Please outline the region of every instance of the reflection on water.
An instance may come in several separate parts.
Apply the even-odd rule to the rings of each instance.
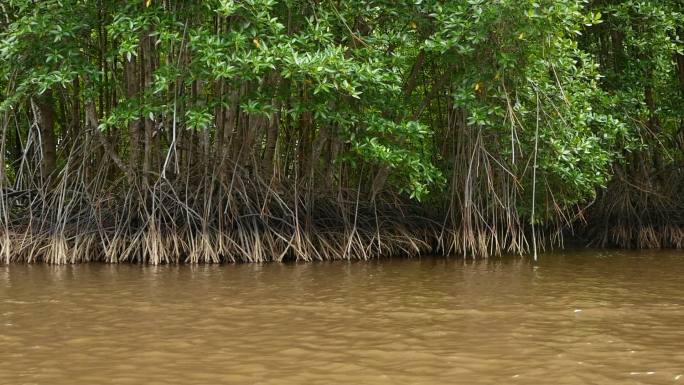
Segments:
[[[587,252],[543,256],[537,265],[522,259],[498,259],[476,262],[459,259],[382,260],[373,262],[199,266],[145,266],[88,264],[72,266],[20,265],[0,266],[0,384],[216,384],[220,383],[297,384],[671,384],[684,383],[684,253]]]

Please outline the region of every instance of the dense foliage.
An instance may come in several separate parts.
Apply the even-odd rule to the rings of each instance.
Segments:
[[[668,209],[681,214],[684,112],[683,8],[679,0],[367,0],[363,1],[239,0],[184,1],[6,0],[0,6],[0,182],[2,186],[2,251],[7,259],[42,259],[55,262],[101,259],[113,261],[135,259],[150,262],[341,258],[425,252],[490,254],[505,251],[526,252],[528,239],[561,234],[598,198],[600,217],[626,216],[606,208],[626,183],[639,186],[640,194],[667,196]],[[600,236],[629,246],[637,234]],[[684,243],[684,231],[678,239],[673,232],[657,245]],[[668,223],[669,232],[682,231],[677,223]]]
[[[601,245],[614,244],[631,247],[684,247],[684,81],[684,4],[680,1],[596,1],[591,4],[591,12],[601,12],[605,22],[589,28],[579,45],[598,59],[602,75],[601,86],[607,97],[605,104],[625,126],[633,143],[631,152],[624,154],[625,161],[614,167],[612,181],[590,213],[590,231],[595,241]]]

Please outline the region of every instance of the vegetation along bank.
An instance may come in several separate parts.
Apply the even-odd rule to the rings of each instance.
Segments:
[[[7,0],[0,3],[0,255],[2,261],[65,263],[88,261],[165,263],[239,261],[361,259],[390,255],[455,254],[478,257],[508,253],[527,253],[561,243],[570,234],[592,245],[647,248],[684,246],[684,7],[680,0],[363,0],[220,0],[198,1],[162,0]]]

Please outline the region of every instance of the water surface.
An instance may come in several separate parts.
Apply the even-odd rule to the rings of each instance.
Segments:
[[[457,258],[398,259],[366,262],[200,266],[148,266],[88,264],[69,266],[25,265],[0,266],[0,384],[348,384],[684,384],[684,253],[663,251],[646,253],[584,251],[543,256],[538,264],[516,258],[467,261]]]

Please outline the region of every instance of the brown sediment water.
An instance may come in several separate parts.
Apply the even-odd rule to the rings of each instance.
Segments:
[[[542,255],[537,265],[527,259],[508,258],[473,261],[456,258],[395,259],[366,262],[339,262],[276,264],[151,266],[91,264],[59,266],[41,265],[0,265],[0,384],[469,384],[684,384],[684,252],[581,251]]]

